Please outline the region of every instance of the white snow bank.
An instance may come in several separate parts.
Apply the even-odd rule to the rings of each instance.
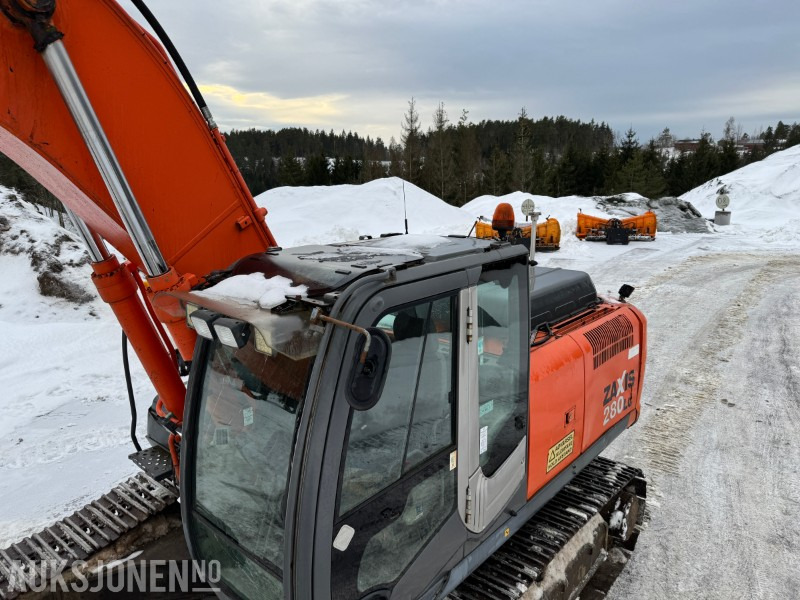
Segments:
[[[287,295],[295,296],[307,294],[308,288],[304,285],[294,285],[290,279],[282,276],[275,276],[267,279],[262,273],[252,273],[245,275],[237,275],[224,280],[210,288],[195,293],[204,296],[218,298],[232,298],[245,303],[257,304],[260,308],[267,309],[275,307],[285,302]]]
[[[717,191],[724,186],[730,200],[731,228],[717,228],[728,233],[755,232],[766,242],[785,241],[800,241],[800,145],[771,155],[763,160],[746,166],[728,174],[714,179],[684,194],[681,198],[690,202],[707,218],[713,218],[716,210]]]
[[[360,185],[321,186],[313,187],[282,187],[269,190],[256,197],[256,204],[268,208],[267,223],[281,246],[290,247],[308,244],[319,244],[357,240],[360,235],[378,236],[383,233],[405,232],[404,213],[408,219],[408,232],[414,234],[467,234],[472,224],[471,215],[445,202],[409,182],[393,177],[376,180]]]
[[[120,329],[109,308],[96,295],[86,254],[79,239],[9,190],[0,187],[0,388],[3,392],[0,426],[0,548],[64,516],[136,470],[126,456],[133,451],[128,435],[130,417],[121,360]],[[143,416],[153,397],[153,388],[132,351],[131,366],[139,413],[139,440],[144,441],[145,425]],[[67,290],[67,297],[43,295],[43,291]]]

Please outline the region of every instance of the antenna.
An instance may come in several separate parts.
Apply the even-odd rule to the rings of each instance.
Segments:
[[[408,235],[408,224],[406,208],[406,199],[404,185],[404,180],[402,180],[403,201],[404,209],[405,234]]]

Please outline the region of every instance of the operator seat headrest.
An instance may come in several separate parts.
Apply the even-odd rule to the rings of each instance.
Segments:
[[[424,324],[425,320],[416,316],[412,313],[405,311],[401,311],[396,316],[392,326],[395,340],[399,341],[410,338],[423,336]]]

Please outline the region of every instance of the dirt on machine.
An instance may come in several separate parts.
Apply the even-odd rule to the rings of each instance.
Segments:
[[[153,37],[114,1],[1,0],[0,150],[26,169],[63,202],[86,245],[98,294],[110,307],[158,393],[147,412],[147,439],[143,449],[132,430],[133,460],[143,471],[59,522],[0,551],[0,597],[4,600],[100,557],[121,559],[155,541],[139,533],[177,530],[152,525],[179,500],[179,521],[189,555],[199,564],[219,565],[215,591],[229,598],[435,599],[440,598],[576,598],[613,552],[631,552],[641,528],[646,491],[642,472],[599,455],[640,416],[647,344],[646,318],[627,300],[634,288],[624,284],[617,299],[600,297],[588,273],[536,265],[537,246],[558,246],[560,227],[549,220],[524,234],[509,205],[499,205],[486,231],[476,237],[398,235],[348,242],[280,248],[241,176],[208,107],[176,50],[142,0],[132,0],[159,38]]]

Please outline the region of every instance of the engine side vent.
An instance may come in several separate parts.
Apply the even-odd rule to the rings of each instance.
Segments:
[[[619,315],[585,333],[586,338],[592,347],[594,370],[619,353],[632,347],[634,339],[634,328],[630,320],[625,315]]]

